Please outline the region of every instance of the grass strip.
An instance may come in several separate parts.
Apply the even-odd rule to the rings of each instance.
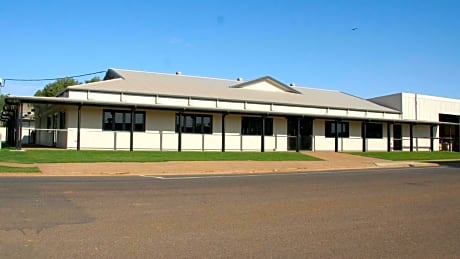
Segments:
[[[460,160],[460,152],[351,152],[350,154],[376,158],[395,161],[422,161],[455,160]]]
[[[100,151],[84,150],[80,151],[72,150],[41,150],[11,151],[0,151],[0,162],[7,162],[28,164],[31,163],[69,163],[98,162],[153,162],[176,161],[316,161],[320,159],[309,156],[302,153],[290,152],[197,152],[170,152],[148,151],[136,151],[132,152],[126,151]]]
[[[0,164],[0,173],[39,173],[41,172],[39,168],[37,167],[19,167],[1,166]]]

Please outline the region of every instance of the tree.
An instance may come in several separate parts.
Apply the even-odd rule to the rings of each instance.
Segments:
[[[55,97],[53,96],[55,96],[69,86],[81,84],[78,81],[72,78],[61,78],[59,79],[58,79],[54,82],[47,84],[42,90],[38,90],[35,94],[35,96]]]
[[[72,78],[62,78],[58,79],[54,82],[47,84],[43,89],[36,91],[35,96],[55,97],[53,96],[55,96],[65,89],[65,88],[69,86],[81,84],[79,81]],[[85,81],[85,83],[91,83],[101,81],[101,78],[97,76]]]
[[[3,108],[5,101],[5,95],[1,94],[0,95],[0,114],[3,110]],[[4,122],[2,121],[0,121],[0,126],[4,126]]]
[[[94,77],[89,80],[86,80],[85,83],[90,83],[97,82],[101,81],[101,78],[97,76]]]
[[[4,104],[5,100],[5,95],[1,94],[0,95],[0,111],[4,110],[3,109]]]

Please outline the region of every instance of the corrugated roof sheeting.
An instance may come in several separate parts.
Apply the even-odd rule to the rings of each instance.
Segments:
[[[260,91],[242,88],[237,88],[231,87],[242,83],[241,81],[179,75],[135,71],[116,69],[110,69],[110,73],[116,72],[121,78],[108,80],[95,83],[70,86],[69,89],[73,89],[116,92],[166,95],[197,98],[213,98],[226,100],[249,101],[267,103],[279,103],[303,106],[322,107],[395,113],[399,113],[398,111],[382,106],[367,100],[338,91],[325,90],[302,87],[291,87],[301,93]]]

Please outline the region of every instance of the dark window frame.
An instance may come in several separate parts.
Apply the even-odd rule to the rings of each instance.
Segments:
[[[340,122],[332,121],[326,121],[325,124],[325,137],[328,138],[335,138],[335,124],[338,123],[337,127],[338,131],[338,137],[343,138],[349,138],[349,122],[339,121]]]
[[[102,119],[102,131],[131,131],[131,110],[114,110],[104,109]],[[145,111],[135,111],[134,114],[135,118],[134,123],[134,127],[133,131],[138,132],[145,132]]]
[[[366,138],[373,139],[382,139],[383,137],[383,124],[379,123],[367,123],[366,126]]]
[[[179,118],[182,114],[182,126],[181,133],[200,134],[213,134],[213,115],[205,114],[184,114],[176,113],[175,120],[175,132],[178,133],[179,131]]]
[[[262,118],[260,117],[248,117],[244,116],[242,117],[241,118],[241,135],[252,136],[261,136],[262,134]],[[273,136],[273,118],[265,118],[265,136]]]

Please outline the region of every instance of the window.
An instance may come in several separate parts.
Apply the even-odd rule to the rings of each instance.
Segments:
[[[325,126],[325,136],[328,138],[335,138],[335,128],[337,122],[337,124],[338,137],[348,138],[349,136],[349,122],[340,122],[330,121],[326,121]]]
[[[182,128],[181,132],[186,133],[211,134],[212,134],[212,116],[210,115],[192,114],[182,114]],[[176,114],[176,130],[175,128],[176,133],[179,132],[179,126],[180,114]]]
[[[103,130],[114,131],[131,131],[131,111],[115,110],[103,110],[103,124],[102,126]],[[134,112],[134,127],[133,131],[145,131],[145,112]]]
[[[366,138],[383,138],[383,126],[382,124],[374,123],[367,123],[366,126]]]
[[[262,135],[262,118],[258,117],[242,117],[242,123],[241,134],[244,135]],[[271,118],[265,118],[265,135],[273,135],[273,119]]]

